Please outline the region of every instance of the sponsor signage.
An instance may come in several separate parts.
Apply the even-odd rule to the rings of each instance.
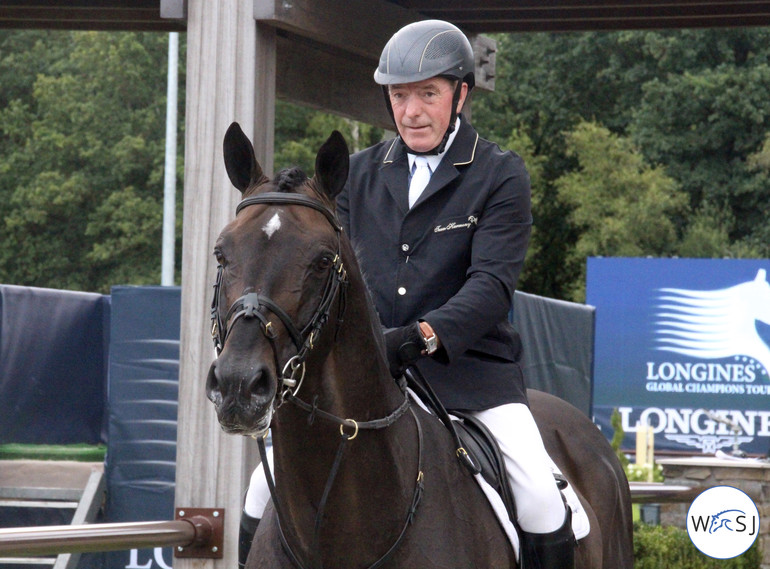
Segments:
[[[618,410],[626,437],[623,448],[633,449],[637,425],[649,425],[654,432],[656,449],[713,454],[718,451],[729,452],[736,448],[746,452],[767,454],[770,443],[770,260],[589,258],[587,274],[587,303],[596,307],[594,382],[594,418],[608,437],[613,436],[610,421],[613,410]]]

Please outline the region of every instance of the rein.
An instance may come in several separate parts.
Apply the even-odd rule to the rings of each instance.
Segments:
[[[343,419],[308,404],[292,395],[288,396],[287,400],[310,413],[311,421],[315,416],[339,424],[341,438],[316,514],[313,538],[313,546],[315,561],[310,567],[322,569],[323,565],[320,555],[320,533],[323,516],[329,495],[337,475],[346,444],[356,438],[360,430],[377,430],[386,428],[393,424],[408,410],[414,419],[418,437],[418,464],[415,488],[403,527],[395,541],[381,557],[366,569],[378,569],[391,557],[403,540],[416,512],[424,491],[423,456],[423,436],[422,427],[418,417],[411,408],[404,378],[398,383],[405,395],[404,402],[389,415],[381,419],[359,422],[349,419]],[[281,543],[294,565],[299,569],[306,569],[299,558],[289,545],[281,526],[281,519],[285,519],[275,488],[275,483],[267,459],[264,437],[259,437],[258,444],[261,460],[265,473],[268,486],[277,516],[277,525]],[[352,425],[353,434],[346,434],[343,427]]]
[[[415,422],[418,438],[418,465],[415,489],[403,528],[392,546],[367,569],[377,569],[389,559],[403,540],[423,495],[423,432],[418,417],[411,408],[405,378],[400,379],[399,386],[404,394],[404,401],[391,413],[383,418],[362,422],[341,418],[318,408],[315,400],[312,405],[296,397],[305,374],[305,362],[321,329],[326,324],[335,297],[340,297],[337,323],[341,322],[345,306],[345,291],[348,284],[347,275],[341,259],[340,238],[343,229],[332,210],[319,201],[303,194],[269,192],[244,199],[236,207],[236,216],[242,209],[255,204],[286,205],[300,205],[314,209],[324,215],[337,233],[337,250],[321,298],[314,314],[300,331],[285,311],[268,297],[252,292],[242,295],[231,305],[223,319],[220,313],[223,267],[218,267],[211,308],[212,336],[218,356],[221,353],[230,331],[238,319],[258,318],[263,333],[272,346],[277,370],[282,369],[280,380],[286,388],[276,395],[275,410],[287,400],[309,414],[310,425],[316,417],[338,424],[341,438],[316,514],[313,539],[313,569],[323,569],[320,554],[320,534],[323,516],[331,489],[337,476],[346,444],[356,438],[360,430],[377,430],[390,427],[409,410]],[[259,450],[277,517],[277,525],[282,545],[297,569],[306,569],[287,542],[281,524],[281,519],[286,520],[275,489],[275,484],[268,464],[264,442],[267,432],[257,439]],[[297,354],[288,360],[281,369],[275,344],[276,335],[271,322],[264,312],[269,311],[281,321],[297,350]],[[345,432],[345,427],[354,429],[351,435]]]

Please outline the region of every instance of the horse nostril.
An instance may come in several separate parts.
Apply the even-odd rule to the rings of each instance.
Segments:
[[[251,377],[244,384],[244,395],[249,396],[266,397],[269,393],[270,386],[269,375],[269,371],[263,366],[259,366]]]
[[[206,382],[206,392],[208,399],[218,406],[222,402],[222,396],[220,386],[220,379],[215,361],[210,367]]]

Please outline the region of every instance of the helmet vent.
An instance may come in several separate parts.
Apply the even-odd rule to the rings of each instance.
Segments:
[[[435,60],[460,51],[462,47],[462,42],[458,32],[449,31],[438,34],[431,39],[425,49],[424,58],[428,60]]]

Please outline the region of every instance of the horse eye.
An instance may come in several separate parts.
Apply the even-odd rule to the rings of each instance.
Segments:
[[[332,258],[326,255],[322,256],[316,264],[317,270],[321,271],[325,271],[329,269],[332,265]]]
[[[215,259],[219,265],[223,266],[227,263],[226,262],[224,255],[219,250],[215,250],[214,253]]]

